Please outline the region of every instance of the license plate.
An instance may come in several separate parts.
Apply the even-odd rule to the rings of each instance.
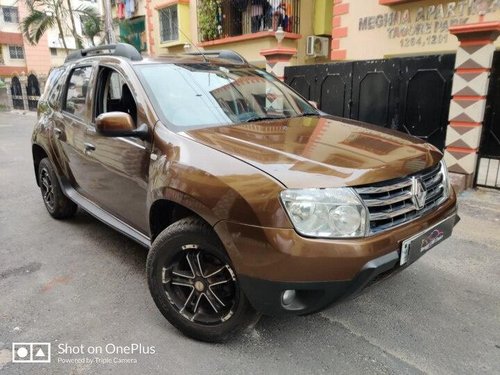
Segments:
[[[440,243],[447,238],[451,236],[456,219],[454,214],[452,216],[442,221],[430,228],[402,242],[400,261],[400,265],[410,264],[417,260],[421,256],[430,249]]]

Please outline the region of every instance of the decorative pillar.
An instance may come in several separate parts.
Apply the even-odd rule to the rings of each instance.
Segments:
[[[287,48],[280,46],[276,48],[261,50],[260,54],[266,58],[266,71],[273,74],[278,78],[283,81],[284,79],[284,73],[285,67],[292,65],[290,62],[292,57],[297,53],[297,49],[293,48]]]
[[[445,159],[455,185],[462,189],[472,187],[474,175],[477,163],[477,154],[481,138],[486,104],[486,97],[488,93],[490,71],[495,47],[493,43],[500,33],[500,22],[481,22],[479,23],[455,26],[450,28],[450,32],[457,37],[460,43],[456,54],[455,71],[453,79],[452,94],[446,140]]]
[[[9,76],[8,78],[5,78],[5,82],[7,91],[7,108],[10,110],[14,109],[13,108],[13,100],[12,96],[11,87],[12,80]]]
[[[343,25],[342,16],[349,14],[350,8],[349,0],[334,0],[333,3],[332,32],[331,51],[330,56],[331,60],[346,60],[347,56],[347,51],[345,48],[341,48],[341,39],[348,37],[349,30],[347,26]]]

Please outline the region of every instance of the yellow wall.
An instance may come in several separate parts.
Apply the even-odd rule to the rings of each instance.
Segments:
[[[474,9],[467,6],[471,1],[467,0],[447,1],[425,0],[412,2],[395,6],[380,6],[378,0],[349,0],[350,7],[348,15],[341,15],[342,26],[348,26],[348,36],[340,40],[340,49],[347,49],[347,60],[375,59],[384,57],[449,52],[456,51],[458,44],[457,38],[449,33],[448,28],[452,23],[473,23],[478,21],[478,16]],[[492,2],[491,11],[484,16],[486,21],[500,20],[500,1],[496,0]],[[394,16],[409,17],[409,22],[401,22],[397,25],[384,25],[385,20]],[[419,35],[407,36],[401,36],[408,27],[412,30],[419,30]],[[500,48],[500,40],[496,40],[496,46]]]
[[[315,35],[331,35],[332,27],[333,0],[315,0],[314,5],[314,21],[313,30]]]
[[[156,53],[158,56],[175,53],[180,53],[184,52],[184,45],[191,40],[191,24],[190,7],[193,5],[180,2],[177,4],[166,6],[177,6],[177,11],[179,30],[180,28],[178,41],[161,42],[160,33],[159,11],[162,9],[154,9],[155,7],[164,2],[164,0],[154,0],[150,3],[153,8],[153,17],[155,46],[157,46]]]

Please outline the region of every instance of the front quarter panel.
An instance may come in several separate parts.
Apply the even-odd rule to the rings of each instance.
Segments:
[[[253,167],[230,156],[172,132],[160,123],[155,128],[153,160],[150,165],[150,180],[151,188],[148,196],[149,206],[159,199],[166,199],[180,204],[198,214],[213,226],[220,220],[227,220],[252,225],[291,228],[290,223],[279,201],[279,193],[284,188],[280,183]]]

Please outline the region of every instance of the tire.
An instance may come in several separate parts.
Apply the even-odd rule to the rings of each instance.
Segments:
[[[42,198],[46,208],[50,215],[56,219],[64,219],[73,216],[76,212],[78,206],[64,195],[60,187],[57,176],[48,158],[44,158],[40,162],[38,170],[38,180],[40,185],[40,189],[42,194]]]
[[[174,223],[161,232],[152,245],[147,258],[147,273],[149,289],[158,308],[168,321],[185,335],[198,340],[209,342],[224,342],[256,324],[260,316],[251,306],[240,287],[229,258],[217,236],[207,224],[195,217],[188,217]]]

